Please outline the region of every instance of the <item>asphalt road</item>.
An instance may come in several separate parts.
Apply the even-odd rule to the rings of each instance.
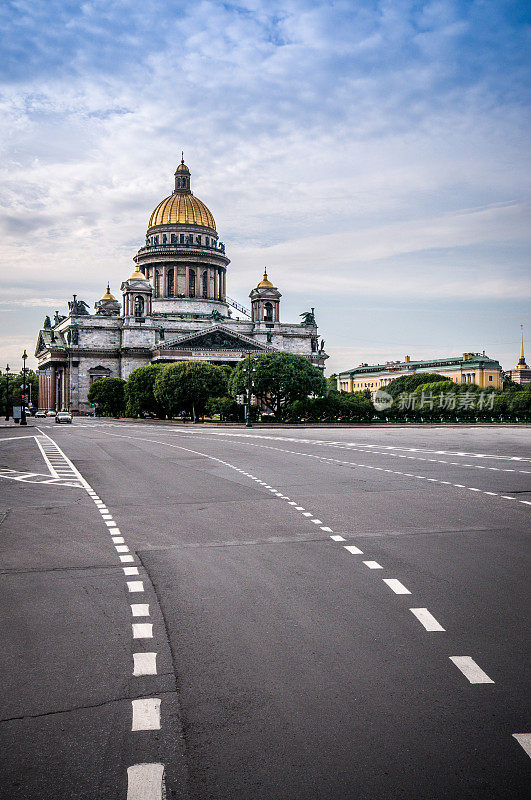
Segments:
[[[233,428],[78,420],[66,427],[45,420],[32,428],[0,428],[0,600],[2,607],[0,758],[0,797],[19,800],[158,800],[163,797],[193,800],[515,800],[529,797],[531,740],[528,656],[528,573],[531,506],[531,454],[529,430],[521,427],[315,428]]]

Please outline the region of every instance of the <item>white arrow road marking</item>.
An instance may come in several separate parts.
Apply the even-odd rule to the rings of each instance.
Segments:
[[[515,738],[525,751],[530,758],[531,756],[531,733],[522,733],[518,734],[511,734]]]

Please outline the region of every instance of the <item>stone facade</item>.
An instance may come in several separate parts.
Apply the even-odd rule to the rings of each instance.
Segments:
[[[279,351],[301,355],[323,370],[327,356],[322,339],[320,345],[314,311],[305,312],[301,323],[280,322],[280,293],[266,276],[250,293],[251,311],[229,299],[226,293],[228,260],[224,244],[219,241],[212,213],[190,192],[190,172],[182,160],[175,174],[175,191],[159,204],[150,217],[145,242],[135,257],[135,271],[121,284],[122,305],[112,296],[109,286],[95,306],[95,313],[89,313],[87,304],[73,296],[64,317],[56,312],[53,325],[48,317],[38,336],[35,354],[38,360],[40,381],[39,408],[87,413],[92,409],[87,397],[91,384],[102,377],[120,377],[126,380],[135,368],[153,363],[168,363],[185,360],[204,360],[217,364],[235,365],[249,352]],[[232,318],[231,305],[248,319]]]

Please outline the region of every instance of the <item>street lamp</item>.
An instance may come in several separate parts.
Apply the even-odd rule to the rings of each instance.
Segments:
[[[249,350],[248,355],[248,370],[247,395],[247,410],[246,427],[252,427],[251,416],[251,353]]]
[[[9,409],[9,376],[10,368],[8,363],[5,370],[6,378],[6,414],[5,418],[7,422],[10,418]]]
[[[22,356],[23,362],[23,378],[22,397],[21,416],[20,425],[27,425],[25,406],[26,408],[26,396],[25,398],[26,390],[26,364],[27,354],[25,349]]]

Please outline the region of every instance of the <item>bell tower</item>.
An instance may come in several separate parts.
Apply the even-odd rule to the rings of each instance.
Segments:
[[[139,269],[136,265],[135,269],[128,279],[121,284],[121,288],[123,295],[123,316],[139,322],[145,321],[145,318],[152,315],[152,298],[153,288],[151,283]]]
[[[279,311],[281,294],[278,290],[268,279],[266,270],[264,270],[264,275],[262,281],[251,291],[249,296],[251,300],[251,318],[253,323],[265,323],[271,325],[280,321]]]

